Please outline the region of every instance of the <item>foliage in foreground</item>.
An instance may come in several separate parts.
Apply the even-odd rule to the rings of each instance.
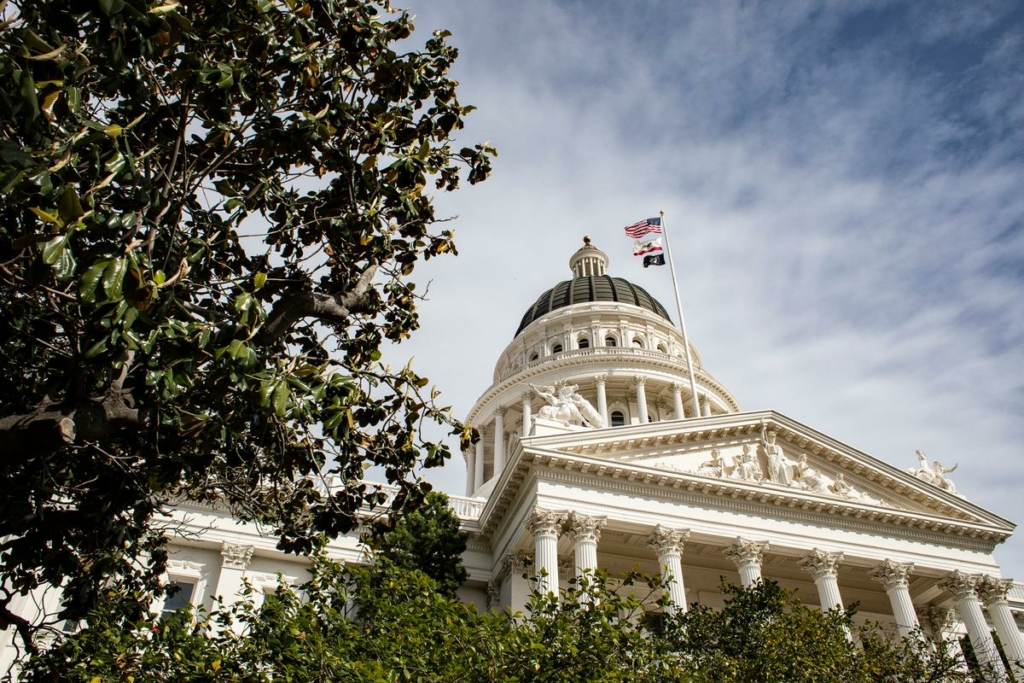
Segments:
[[[692,683],[806,681],[820,683],[913,683],[973,681],[945,648],[930,649],[914,638],[895,643],[875,629],[854,629],[849,612],[820,613],[769,581],[752,588],[724,587],[728,598],[723,610],[697,608],[676,617],[660,616],[658,580],[614,582],[599,574],[561,598],[534,596],[525,615],[478,611],[437,591],[437,583],[420,572],[398,569],[385,560],[373,568],[346,569],[326,562],[317,565],[312,580],[299,591],[284,585],[259,606],[251,601],[209,614],[126,623],[109,610],[95,612],[89,626],[28,663],[23,680],[33,682],[169,681],[188,682],[353,681],[493,681],[501,683],[570,683],[597,681]],[[865,647],[852,645],[846,631],[852,628]]]
[[[355,512],[385,496],[359,482],[366,463],[380,466],[400,491],[391,501],[395,512],[422,494],[412,474],[417,466],[439,466],[450,454],[446,446],[421,441],[420,424],[434,420],[467,440],[471,434],[434,403],[427,381],[409,368],[393,369],[381,362],[382,344],[401,341],[416,329],[418,292],[410,278],[417,261],[456,251],[450,230],[437,230],[431,194],[486,179],[494,151],[489,145],[452,146],[471,107],[461,105],[449,72],[457,53],[442,30],[417,45],[410,16],[372,0],[0,0],[0,433],[4,494],[0,501],[0,626],[18,625],[30,644],[32,627],[9,608],[11,601],[40,585],[61,586],[64,603],[57,620],[82,617],[113,584],[127,601],[162,573],[164,533],[153,524],[164,503],[181,498],[226,502],[238,519],[255,520],[278,535],[282,549],[302,553],[356,525]]]

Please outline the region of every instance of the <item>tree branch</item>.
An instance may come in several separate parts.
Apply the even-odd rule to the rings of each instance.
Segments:
[[[300,320],[311,317],[326,321],[345,322],[352,314],[367,311],[372,300],[369,295],[372,288],[372,281],[377,269],[375,265],[367,268],[351,290],[343,295],[330,295],[319,292],[294,290],[285,294],[274,304],[265,323],[255,338],[256,344],[267,345],[280,340]]]
[[[34,412],[0,418],[0,434],[6,446],[14,452],[52,452],[66,445],[101,439],[118,427],[143,424],[144,420],[139,410],[131,406],[130,396],[120,392],[113,392],[101,398],[87,399],[71,406],[54,403],[42,403]]]

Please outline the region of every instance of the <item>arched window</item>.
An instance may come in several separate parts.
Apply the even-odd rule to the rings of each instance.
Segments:
[[[583,349],[589,348],[589,339],[586,337],[580,337],[578,341],[578,348]]]
[[[529,361],[532,362],[537,361],[539,357],[537,353],[533,352],[529,358]]]
[[[634,338],[632,343],[634,347],[643,348],[644,346],[644,341],[642,337],[638,336]]]
[[[552,348],[552,353],[555,354],[560,353],[564,350],[561,344],[555,344]]]
[[[667,353],[667,350],[664,344],[658,344],[657,348],[658,350],[659,351],[663,353]]]
[[[605,347],[617,347],[617,342],[615,336],[607,336],[605,339]]]
[[[611,427],[621,426],[625,426],[625,418],[624,414],[620,411],[613,411],[610,416],[611,420]]]

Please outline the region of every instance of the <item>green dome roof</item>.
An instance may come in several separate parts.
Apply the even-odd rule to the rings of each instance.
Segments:
[[[621,278],[604,275],[598,276],[578,277],[559,283],[543,293],[526,312],[514,336],[518,334],[535,320],[554,310],[575,304],[591,302],[615,302],[638,306],[654,313],[671,322],[671,318],[663,305],[651,296],[646,290]]]

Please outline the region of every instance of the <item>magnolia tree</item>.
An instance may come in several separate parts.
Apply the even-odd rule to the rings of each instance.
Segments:
[[[487,178],[494,150],[486,144],[454,147],[453,138],[471,107],[460,105],[449,71],[457,54],[440,31],[418,46],[409,16],[383,2],[347,0],[0,0],[0,451],[4,491],[0,501],[0,622],[28,634],[39,625],[17,616],[10,601],[44,583],[62,588],[62,618],[79,618],[95,605],[101,589],[125,597],[160,574],[166,559],[157,515],[170,500],[216,501],[279,535],[281,549],[303,553],[354,527],[356,510],[385,498],[359,482],[365,465],[379,465],[399,491],[391,504],[397,511],[422,494],[413,469],[442,463],[450,451],[419,436],[423,421],[436,421],[467,440],[471,434],[434,403],[435,393],[411,368],[393,369],[381,362],[381,344],[401,341],[417,328],[418,292],[410,279],[417,261],[456,251],[450,230],[436,230],[431,195]]]

